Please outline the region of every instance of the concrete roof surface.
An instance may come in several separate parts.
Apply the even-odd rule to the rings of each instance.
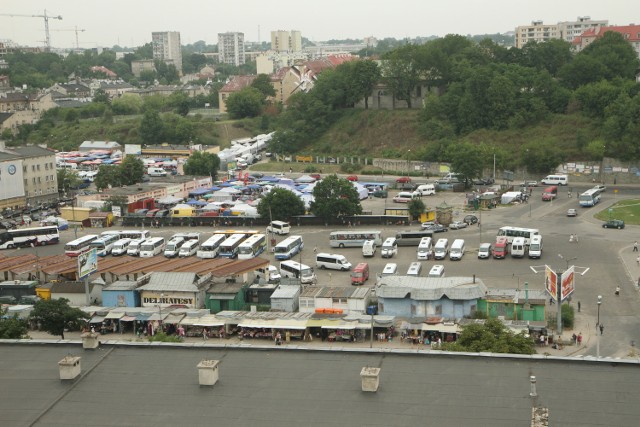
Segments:
[[[107,425],[164,426],[301,426],[408,426],[427,425],[450,426],[529,426],[531,417],[530,374],[537,377],[537,406],[548,407],[550,426],[633,426],[640,417],[640,387],[638,366],[608,363],[435,355],[410,355],[387,352],[372,354],[337,351],[297,351],[284,346],[260,350],[201,347],[192,348],[106,346],[85,352],[77,345],[0,344],[0,375],[3,385],[0,392],[0,425],[15,426]],[[220,360],[220,381],[213,387],[199,387],[197,364],[204,359]],[[73,382],[59,380],[58,361],[68,355],[82,356],[82,375]],[[360,370],[365,366],[381,368],[380,387],[376,393],[361,392]]]

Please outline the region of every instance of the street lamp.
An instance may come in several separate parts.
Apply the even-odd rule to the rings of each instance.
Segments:
[[[410,163],[409,157],[411,152],[411,149],[408,149],[407,152],[407,177],[409,176],[410,166],[409,167]]]
[[[569,269],[569,262],[573,261],[577,259],[578,259],[578,257],[574,257],[569,259],[565,259],[565,258],[562,254],[558,254],[558,257],[566,261],[566,266],[565,271]]]
[[[598,359],[600,356],[600,338],[597,333],[598,331],[598,326],[600,322],[600,307],[602,303],[602,296],[598,294],[597,305],[597,319],[596,330],[597,342],[596,340],[597,345],[596,354]]]
[[[597,316],[596,331],[599,326],[600,322],[600,309],[602,302],[602,296],[600,295],[598,295],[597,300]]]

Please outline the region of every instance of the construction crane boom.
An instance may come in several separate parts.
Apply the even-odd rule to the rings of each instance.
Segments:
[[[75,28],[71,29],[55,29],[50,31],[54,31],[58,32],[69,31],[73,31],[75,32],[76,42],[76,48],[79,49],[79,45],[78,32],[83,32],[87,30],[83,29],[78,29],[76,25]]]
[[[55,19],[62,20],[62,16],[58,15],[59,16],[52,16],[48,15],[45,8],[43,15],[34,15],[16,14],[12,14],[0,13],[0,16],[21,17],[29,17],[44,18],[45,28],[45,34],[46,38],[45,45],[46,50],[49,51],[51,47],[50,42],[49,23],[49,19]]]

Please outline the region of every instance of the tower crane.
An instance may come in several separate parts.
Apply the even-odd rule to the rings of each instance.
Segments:
[[[50,42],[49,23],[49,19],[55,19],[62,20],[62,16],[58,15],[59,16],[52,16],[48,15],[46,9],[45,10],[43,15],[34,15],[14,14],[0,13],[0,16],[21,17],[29,17],[44,18],[45,28],[45,34],[46,38],[45,45],[46,50],[49,51],[51,47]]]
[[[58,32],[67,31],[75,31],[76,43],[76,48],[79,49],[79,45],[78,32],[83,32],[87,30],[83,29],[78,29],[76,25],[75,28],[71,29],[55,29],[50,31],[60,31]]]

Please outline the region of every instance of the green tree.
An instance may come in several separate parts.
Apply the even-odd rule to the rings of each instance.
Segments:
[[[590,44],[582,51],[577,55],[583,55],[588,56],[594,59],[605,67],[604,78],[611,80],[616,78],[620,78],[630,80],[634,80],[640,65],[640,61],[633,47],[623,35],[617,32],[611,31],[607,31],[602,37],[597,39]]]
[[[106,92],[102,89],[99,89],[95,91],[93,99],[93,102],[109,104],[109,97]]]
[[[230,116],[235,119],[239,119],[249,117],[255,117],[261,114],[264,102],[264,96],[259,90],[252,87],[248,87],[230,95],[227,100],[227,110]]]
[[[605,113],[605,119],[603,128],[606,142],[606,152],[614,155],[618,158],[630,160],[640,158],[640,146],[638,143],[638,135],[640,135],[640,94],[636,94],[632,97],[623,92],[613,103],[606,108]]]
[[[259,215],[264,218],[268,218],[271,220],[289,221],[291,217],[305,214],[304,202],[295,194],[291,191],[283,188],[274,188],[261,198],[257,208]]]
[[[467,142],[451,145],[450,145],[446,153],[451,163],[451,169],[457,173],[462,175],[466,184],[471,183],[474,178],[482,176],[483,166],[481,161],[482,153],[478,146]]]
[[[8,315],[8,308],[4,308],[0,307],[0,339],[19,339],[26,338],[28,333],[27,322],[23,319],[18,318],[17,315]]]
[[[111,104],[111,107],[115,115],[125,115],[138,114],[142,111],[143,100],[139,96],[125,93],[120,97],[113,100]]]
[[[184,171],[185,175],[200,176],[210,176],[215,179],[220,166],[220,158],[215,154],[209,153],[207,152],[195,151],[184,164]]]
[[[122,180],[123,176],[120,168],[112,165],[101,165],[98,170],[98,172],[94,179],[94,184],[97,190],[101,191],[110,187],[118,187],[123,184]]]
[[[382,70],[383,79],[390,88],[395,97],[398,99],[406,101],[408,108],[412,108],[412,94],[420,81],[422,72],[419,68],[416,56],[417,47],[414,45],[407,45],[383,55]]]
[[[565,158],[565,153],[558,145],[558,144],[551,140],[545,140],[539,141],[533,140],[521,147],[521,152],[526,153],[526,162],[528,171],[535,172],[542,174],[546,174],[555,170],[559,164],[563,162]]]
[[[277,94],[271,82],[270,76],[266,74],[259,74],[250,86],[258,90],[263,94],[264,98],[273,97]]]
[[[408,207],[409,213],[412,219],[414,220],[418,220],[423,212],[425,212],[426,208],[426,207],[423,201],[419,199],[414,199],[409,202]]]
[[[140,124],[138,132],[144,144],[148,144],[152,145],[161,143],[163,138],[163,123],[157,110],[146,110]]]
[[[144,164],[142,160],[134,156],[128,155],[124,157],[121,163],[118,167],[118,174],[120,178],[120,185],[130,185],[141,182],[144,175]]]
[[[41,300],[36,303],[30,315],[30,319],[38,323],[41,329],[55,336],[60,336],[63,340],[65,330],[76,330],[81,328],[90,316],[78,308],[69,307],[69,300],[62,298],[61,299]]]
[[[368,109],[368,101],[369,97],[372,93],[374,85],[379,81],[381,76],[380,69],[375,61],[367,60],[362,60],[360,61],[356,61],[353,67],[353,71],[350,78],[352,89],[358,97],[360,99],[364,98],[365,104],[365,109]]]
[[[169,105],[173,108],[175,113],[185,118],[188,115],[190,107],[190,102],[189,98],[186,93],[182,92],[176,92],[171,95],[167,101],[168,105]]]
[[[59,194],[64,194],[69,193],[70,189],[78,187],[82,181],[76,173],[70,169],[61,168],[56,170],[57,178],[58,190]]]
[[[442,349],[446,351],[485,352],[519,354],[535,354],[535,344],[532,338],[523,332],[516,334],[510,331],[500,320],[494,319],[487,319],[484,324],[472,324],[465,326],[455,342],[442,344]]]
[[[313,192],[314,200],[311,204],[311,212],[316,216],[323,219],[327,225],[333,219],[362,213],[362,207],[356,190],[351,182],[336,175],[330,175],[315,185]]]

